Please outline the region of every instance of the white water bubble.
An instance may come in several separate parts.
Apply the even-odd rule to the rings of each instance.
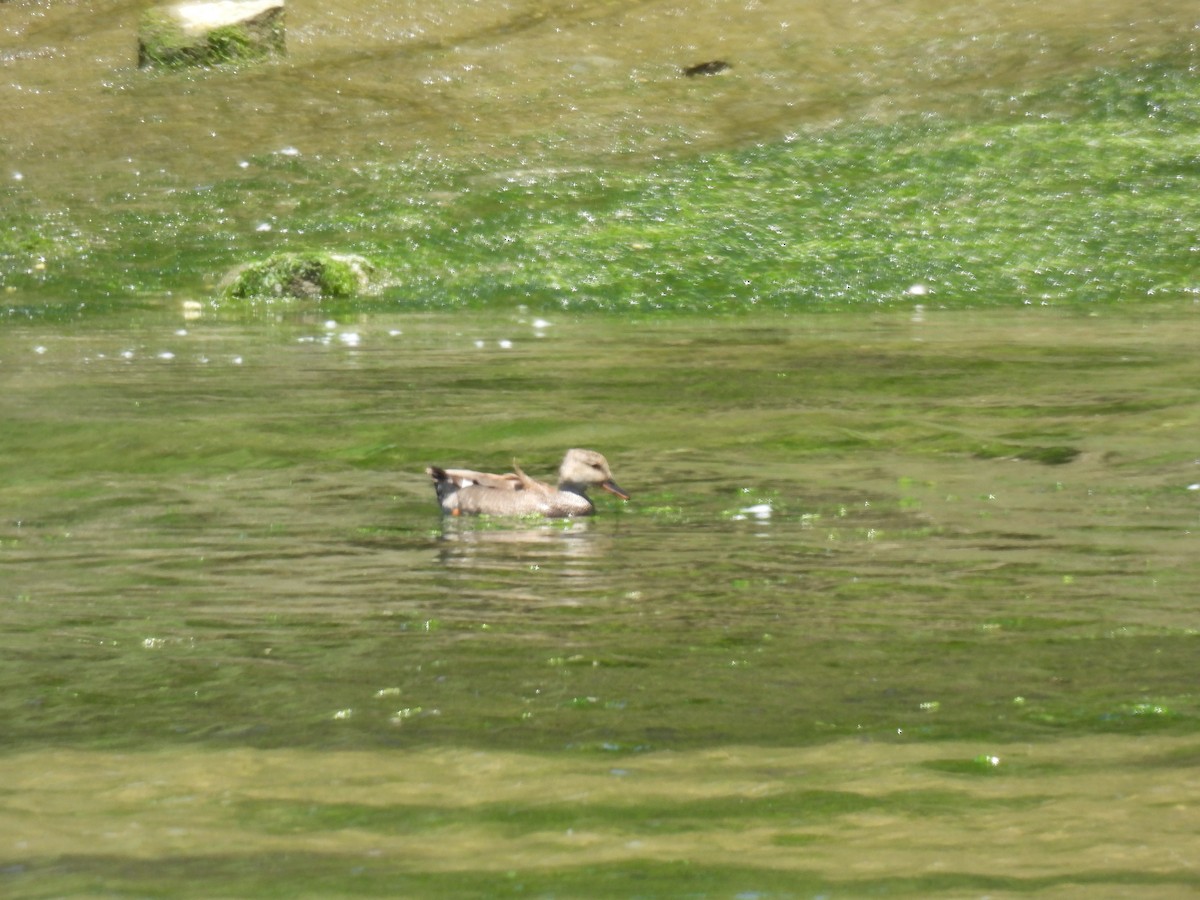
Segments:
[[[751,518],[762,520],[769,519],[773,513],[773,508],[769,502],[765,502],[749,506],[741,509],[737,515],[733,516],[734,521],[741,521]]]

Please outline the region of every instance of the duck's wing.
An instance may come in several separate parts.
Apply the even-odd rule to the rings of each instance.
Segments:
[[[516,489],[545,494],[553,493],[554,489],[551,485],[528,476],[519,466],[514,459],[514,474],[507,477],[517,478],[519,483]]]
[[[523,484],[519,476],[513,473],[501,474],[486,473],[463,469],[442,469],[438,467],[432,467],[427,473],[439,481],[448,481],[460,488],[476,485],[490,489],[509,491],[515,491],[523,488]]]

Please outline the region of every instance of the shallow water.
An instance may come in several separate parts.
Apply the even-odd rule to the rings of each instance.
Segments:
[[[148,311],[135,324],[10,327],[0,334],[3,612],[0,663],[5,791],[0,810],[0,877],[5,895],[178,895],[730,896],[905,895],[1173,896],[1197,885],[1196,736],[1197,323],[1191,310],[1077,316],[1037,307],[991,315],[926,311],[713,321],[430,314],[245,326]],[[422,467],[431,462],[550,472],[570,445],[602,449],[632,502],[600,496],[595,519],[576,523],[441,521]]]
[[[832,0],[806,4],[717,0],[703,3],[534,0],[422,3],[289,5],[287,60],[250,70],[155,74],[136,70],[136,34],[141,5],[114,0],[79,5],[26,1],[5,3],[0,61],[0,120],[21,125],[0,136],[0,178],[20,176],[23,188],[40,196],[128,205],[125,191],[149,192],[138,204],[169,204],[174,193],[235,175],[248,158],[283,151],[345,162],[412,160],[435,171],[447,161],[486,169],[538,169],[630,159],[639,161],[775,139],[815,126],[864,118],[887,121],[899,115],[978,111],[1071,73],[1134,63],[1191,34],[1196,20],[1186,3],[1070,0],[1050,6],[1030,0],[959,4],[913,0]],[[732,67],[717,78],[685,78],[682,68],[719,57]]]
[[[807,4],[537,3],[290,7],[288,60],[249,70],[154,74],[134,71],[133,6],[1,3],[0,173],[13,223],[0,239],[8,314],[0,334],[0,888],[2,896],[914,896],[1174,897],[1200,886],[1196,704],[1197,332],[1187,177],[1195,144],[1190,10],[1182,3]],[[215,316],[210,288],[232,261],[305,243],[396,255],[397,289],[370,307],[475,304],[501,311],[419,315],[242,310],[256,323]],[[423,470],[430,463],[551,472],[570,445],[603,450],[632,502],[600,496],[595,519],[575,523],[442,521]],[[797,288],[781,309],[843,297],[865,313],[705,318],[646,313],[675,286],[694,304],[749,309],[760,297],[729,288],[740,280]],[[941,132],[823,129],[832,123],[888,122],[913,112],[958,123]],[[849,168],[771,148],[780,136],[792,147],[825,140]],[[639,169],[639,163],[760,142],[762,150]],[[684,79],[680,67],[720,56],[733,67],[715,78]],[[623,318],[545,312],[603,301]],[[1008,313],[946,312],[979,294]],[[1168,47],[1166,69],[1136,69]],[[1119,74],[1071,94],[1106,67]]]

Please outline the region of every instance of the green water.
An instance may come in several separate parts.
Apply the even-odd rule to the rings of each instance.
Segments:
[[[708,322],[574,317],[407,315],[245,329],[163,316],[129,330],[27,326],[5,331],[3,600],[5,894],[606,896],[895,894],[917,896],[1131,889],[1166,896],[1194,886],[1196,701],[1196,317],[1165,310],[1095,317],[1034,308],[1016,314],[910,313]],[[550,471],[571,443],[603,448],[632,502],[602,497],[595,520],[570,524],[441,521],[422,467],[431,462]]]
[[[349,4],[289,10],[289,59],[261,68],[160,75],[133,69],[132,7],[101,2],[82,20],[71,6],[26,1],[0,5],[9,42],[0,61],[0,161],[0,893],[6,897],[1121,897],[1177,897],[1199,888],[1197,637],[1198,424],[1198,115],[1194,15],[1180,3],[845,4]],[[601,495],[595,519],[571,523],[442,520],[423,468],[431,464],[550,474],[570,446],[602,450],[631,502]],[[229,302],[218,286],[233,265],[278,251],[362,253],[377,264],[374,289],[350,301]],[[684,79],[681,67],[721,57],[732,67],[714,78]]]

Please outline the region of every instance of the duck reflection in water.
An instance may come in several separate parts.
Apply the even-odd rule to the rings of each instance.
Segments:
[[[515,473],[493,474],[463,469],[444,469],[433,465],[425,470],[433,480],[438,500],[443,512],[450,515],[531,516],[539,515],[555,518],[592,515],[596,509],[586,492],[589,487],[597,486],[624,500],[630,496],[614,482],[607,460],[599,452],[583,449],[572,449],[567,451],[559,470],[557,487],[529,477],[514,463]]]

